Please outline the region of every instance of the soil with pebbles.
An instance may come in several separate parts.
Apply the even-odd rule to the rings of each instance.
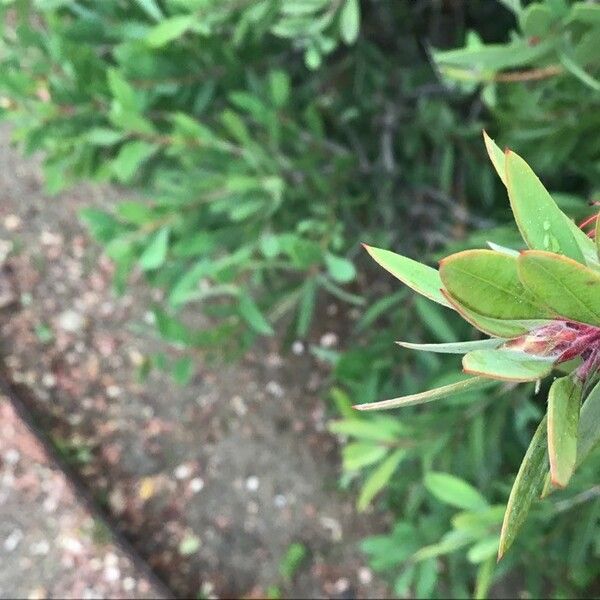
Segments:
[[[253,350],[241,363],[226,366],[199,364],[192,384],[181,388],[156,371],[144,385],[134,375],[146,351],[158,343],[141,333],[151,292],[140,282],[134,282],[123,297],[116,298],[111,290],[112,266],[78,223],[77,212],[84,206],[107,206],[121,195],[113,188],[81,186],[53,198],[44,194],[39,161],[22,158],[8,143],[8,128],[0,129],[0,350],[12,380],[30,390],[30,408],[57,445],[148,562],[180,596],[257,597],[278,593],[291,597],[379,597],[386,594],[386,586],[370,571],[356,545],[361,538],[386,528],[381,517],[355,514],[352,496],[338,492],[339,460],[336,442],[326,431],[326,407],[320,395],[323,375],[298,344],[295,353],[282,355],[276,341]],[[280,575],[280,561],[292,543],[303,544],[307,555],[290,582]],[[334,344],[337,338],[330,334],[326,343]]]

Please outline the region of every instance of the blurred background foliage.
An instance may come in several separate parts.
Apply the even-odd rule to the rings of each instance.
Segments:
[[[474,335],[461,320],[424,300],[415,299],[365,260],[358,242],[364,241],[421,259],[484,243],[517,244],[504,192],[488,164],[481,137],[482,128],[523,155],[574,219],[586,216],[600,173],[600,7],[595,2],[484,0],[0,0],[0,114],[14,123],[15,138],[27,152],[43,151],[47,188],[54,193],[82,179],[118,183],[126,199],[106,212],[84,207],[81,215],[116,266],[115,289],[123,292],[132,273],[143,273],[162,298],[153,308],[156,332],[177,350],[147,357],[146,367],[168,368],[182,384],[191,376],[197,350],[230,358],[241,354],[260,336],[280,335],[284,346],[297,339],[307,342],[318,360],[331,365],[332,430],[342,440],[343,487],[356,491],[359,510],[386,510],[395,520],[388,534],[365,540],[362,546],[373,568],[390,578],[397,596],[426,597],[508,595],[568,597],[592,592],[600,574],[600,492],[592,460],[569,489],[540,502],[510,555],[496,566],[497,535],[510,485],[543,407],[531,388],[493,388],[424,408],[377,416],[354,413],[350,405],[404,394],[451,381],[457,359],[411,353],[394,347],[394,340],[453,341]],[[319,317],[331,298],[340,303],[341,351],[319,346]]]

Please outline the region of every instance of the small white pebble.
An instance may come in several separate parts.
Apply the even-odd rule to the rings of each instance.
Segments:
[[[123,579],[122,586],[125,592],[126,591],[131,591],[135,588],[136,584],[136,582],[134,578],[130,577],[127,577]]]
[[[9,231],[15,231],[20,227],[22,222],[19,216],[12,214],[10,214],[5,217],[4,222],[4,227]]]
[[[328,304],[326,311],[328,316],[336,316],[338,312],[338,305],[334,304],[330,304],[329,306]]]
[[[118,565],[119,560],[117,555],[113,552],[110,552],[106,554],[104,558],[104,562],[105,566],[109,567],[113,567]]]
[[[83,316],[77,312],[72,310],[67,310],[59,315],[58,320],[58,324],[60,328],[69,333],[76,333],[80,331],[85,324],[85,320]]]
[[[335,592],[340,595],[347,591],[350,587],[350,583],[348,579],[343,577],[337,580],[334,585]]]
[[[338,341],[338,336],[332,332],[328,332],[323,335],[320,340],[320,345],[325,348],[331,348],[337,345]]]
[[[42,377],[42,383],[44,387],[49,388],[53,388],[56,386],[57,380],[56,382],[56,377],[51,373],[45,373]]]
[[[20,459],[20,454],[16,449],[12,448],[10,448],[5,452],[3,456],[6,463],[10,465],[16,465]]]
[[[234,410],[238,416],[242,417],[246,415],[248,410],[246,405],[242,397],[237,395],[231,398],[231,403]]]
[[[298,340],[292,344],[292,350],[293,354],[299,356],[305,353],[305,347],[303,342]]]
[[[282,386],[278,383],[274,381],[269,381],[265,387],[266,391],[273,396],[281,399],[284,395],[284,390]]]
[[[115,582],[119,580],[121,575],[120,568],[113,566],[111,566],[104,569],[104,579],[108,582]]]
[[[108,397],[113,399],[117,398],[121,395],[122,391],[120,387],[115,385],[111,385],[106,388],[106,392]]]
[[[287,505],[287,501],[286,497],[282,494],[279,494],[274,497],[274,503],[275,507],[279,508],[283,508]]]
[[[371,583],[373,578],[373,574],[371,570],[367,567],[361,567],[358,571],[358,577],[361,584],[366,585]]]
[[[31,544],[30,549],[31,554],[37,556],[41,556],[49,554],[50,546],[47,540],[43,540],[36,543]]]
[[[4,541],[3,546],[7,552],[11,552],[15,550],[23,538],[23,532],[19,529],[14,529]]]
[[[258,477],[255,476],[251,476],[247,478],[246,483],[246,489],[251,492],[253,492],[257,491],[260,485],[260,481]]]
[[[190,466],[186,464],[182,464],[177,466],[174,471],[174,475],[176,479],[181,480],[189,478],[192,473],[192,470]]]
[[[204,487],[205,484],[203,479],[199,477],[197,477],[191,480],[189,485],[190,489],[193,493],[197,493],[201,491]]]

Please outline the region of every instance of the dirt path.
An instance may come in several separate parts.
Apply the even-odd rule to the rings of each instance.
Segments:
[[[83,186],[53,199],[43,194],[38,162],[22,159],[7,145],[7,129],[0,130],[0,265],[4,262],[0,284],[0,316],[2,354],[13,379],[31,390],[31,407],[58,446],[113,515],[141,553],[179,595],[228,597],[276,595],[322,597],[381,596],[386,591],[365,565],[355,542],[382,526],[380,520],[354,514],[351,497],[337,492],[337,452],[334,441],[325,431],[325,408],[318,396],[320,375],[306,355],[282,357],[274,346],[255,351],[243,364],[225,367],[200,366],[192,384],[181,389],[156,372],[144,386],[135,381],[135,370],[145,351],[156,343],[143,334],[147,289],[134,285],[123,298],[114,298],[110,288],[111,267],[86,236],[75,215],[83,205],[105,205],[117,198],[117,191]],[[290,580],[280,575],[281,560],[293,543],[307,555]]]

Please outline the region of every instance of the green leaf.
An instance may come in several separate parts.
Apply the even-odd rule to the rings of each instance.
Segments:
[[[549,390],[547,420],[548,450],[552,483],[557,487],[566,487],[572,475],[575,468],[577,452],[577,437],[579,422],[582,388],[580,383],[572,376],[556,379]]]
[[[317,292],[318,286],[315,277],[307,278],[303,284],[300,299],[297,318],[296,332],[299,337],[303,338],[307,336],[313,318]]]
[[[484,141],[488,155],[498,175],[505,186],[507,185],[505,171],[505,153],[497,146],[492,138],[490,138],[484,129],[483,133]]]
[[[573,4],[570,11],[569,20],[582,22],[591,25],[600,25],[600,7],[598,4],[581,1]]]
[[[534,296],[527,291],[519,280],[517,268],[517,258],[489,250],[468,250],[449,256],[440,262],[440,275],[446,291],[462,305],[483,316],[500,319],[535,319],[548,317],[549,313],[537,300]]]
[[[387,454],[388,450],[385,446],[372,444],[364,442],[359,442],[346,445],[342,450],[342,454],[343,466],[346,471],[357,471],[382,459]]]
[[[263,315],[254,300],[248,294],[242,294],[239,300],[238,309],[240,315],[254,331],[262,335],[272,336],[275,332],[270,324]]]
[[[118,154],[112,163],[112,170],[120,182],[125,183],[130,182],[136,174],[141,165],[158,149],[159,146],[140,140],[129,142],[122,146]]]
[[[468,322],[480,331],[489,335],[507,339],[518,337],[536,328],[548,323],[548,320],[505,320],[492,318],[481,315],[467,308],[462,305],[448,294],[446,297],[456,311]]]
[[[273,104],[277,107],[282,107],[287,104],[290,94],[291,85],[289,76],[285,71],[279,70],[270,71],[269,78],[270,91]]]
[[[155,21],[159,21],[164,18],[162,13],[158,5],[155,0],[135,0],[138,5],[142,8],[147,15]]]
[[[599,261],[600,259],[600,212],[597,217],[596,225],[595,230],[595,241],[596,251]]]
[[[519,276],[526,288],[558,315],[568,319],[593,325],[600,326],[600,274],[566,257],[542,251],[525,251],[518,259]]]
[[[531,249],[551,251],[565,255],[579,262],[584,262],[582,252],[572,232],[572,222],[559,208],[536,175],[523,159],[512,151],[506,153],[505,166],[508,192],[511,205],[517,225],[526,243]]]
[[[349,45],[354,43],[358,37],[360,26],[360,9],[358,0],[346,0],[340,14],[340,33],[344,42]]]
[[[512,544],[526,519],[534,499],[539,497],[542,491],[548,466],[547,443],[547,430],[546,417],[544,417],[537,429],[531,441],[520,467],[512,488],[507,505],[502,527],[498,552],[498,559],[501,559]]]
[[[472,486],[466,482],[450,474],[438,472],[430,472],[425,475],[424,484],[430,493],[443,503],[459,508],[467,510],[479,510],[488,508],[488,504],[485,498]]]
[[[587,396],[582,406],[580,414],[578,430],[578,441],[576,466],[579,467],[584,461],[600,444],[600,381]]]
[[[365,249],[377,263],[398,279],[418,293],[444,306],[449,307],[451,306],[440,290],[444,287],[438,272],[434,269],[408,258],[394,253],[390,251],[364,245]]]
[[[546,6],[540,3],[536,3],[530,5],[525,8],[520,17],[520,23],[522,31],[526,36],[533,37],[541,37],[545,36],[555,20],[553,12]]]
[[[467,558],[470,563],[475,564],[481,563],[497,555],[499,540],[498,535],[492,535],[480,541],[472,546],[467,553]]]
[[[157,232],[151,239],[149,243],[143,252],[139,259],[139,264],[142,270],[146,271],[156,269],[163,265],[167,256],[168,245],[170,230],[168,227],[164,227]]]
[[[342,257],[339,257],[329,253],[325,254],[325,262],[329,274],[333,280],[339,283],[347,283],[353,280],[356,275],[356,270],[352,262]]]
[[[388,483],[401,461],[406,457],[407,453],[406,449],[397,449],[392,453],[369,475],[361,489],[357,503],[357,511],[364,511],[369,505],[373,499],[384,487]]]
[[[398,420],[387,418],[379,418],[371,420],[366,420],[362,418],[357,418],[357,413],[353,411],[350,415],[352,418],[330,422],[328,426],[329,431],[338,435],[353,436],[363,440],[387,442],[390,443],[395,442],[399,436],[407,432],[406,428],[399,424]]]
[[[432,344],[422,344],[398,341],[397,344],[403,347],[415,350],[426,351],[445,354],[463,354],[475,350],[496,348],[507,340],[502,339],[487,339],[483,340],[479,340],[463,342]]]
[[[499,380],[521,382],[535,381],[546,376],[552,371],[553,365],[552,359],[542,358],[537,358],[523,352],[504,350],[475,350],[465,355],[462,362],[464,372],[470,374]]]
[[[194,24],[194,15],[177,15],[164,20],[159,23],[150,30],[146,36],[146,43],[153,48],[159,48],[180,37]]]
[[[490,384],[490,381],[479,377],[472,377],[461,381],[423,392],[378,402],[355,405],[354,408],[361,411],[368,410],[376,410],[389,409],[414,405],[426,403],[441,398],[459,394],[469,391],[483,388]]]

